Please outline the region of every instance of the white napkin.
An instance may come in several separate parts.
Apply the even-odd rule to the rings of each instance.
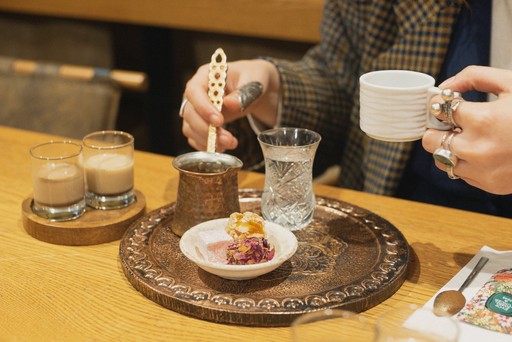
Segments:
[[[472,258],[444,287],[440,289],[438,293],[447,290],[457,290],[466,278],[482,256],[488,257],[490,259],[481,271],[463,292],[467,302],[471,300],[481,287],[499,270],[512,267],[512,251],[497,251],[485,245],[476,256]],[[483,341],[504,342],[512,342],[512,335],[508,335],[492,331],[466,323],[458,322],[460,332],[458,341],[463,342]],[[432,311],[435,294],[423,307]]]

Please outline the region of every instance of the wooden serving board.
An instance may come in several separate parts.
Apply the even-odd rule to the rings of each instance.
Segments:
[[[133,221],[142,216],[145,212],[146,202],[145,197],[142,192],[135,190],[136,201],[127,207],[119,209],[109,210],[98,210],[88,207],[83,215],[75,220],[60,222],[53,222],[38,216],[31,209],[33,199],[30,197],[25,199],[22,203],[23,225],[28,234],[39,240],[54,244],[65,245],[92,245],[99,244],[121,239],[126,230]]]

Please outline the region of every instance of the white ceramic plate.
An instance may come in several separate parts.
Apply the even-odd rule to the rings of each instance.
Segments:
[[[233,265],[223,264],[219,262],[211,262],[205,258],[206,254],[203,251],[204,246],[200,246],[199,233],[203,231],[216,230],[224,230],[228,223],[229,218],[222,218],[204,222],[193,227],[184,233],[180,240],[180,248],[183,254],[189,259],[198,265],[201,269],[224,278],[234,280],[244,280],[254,278],[272,271],[277,268],[284,262],[290,258],[296,252],[298,245],[298,241],[293,233],[280,225],[270,222],[265,222],[265,229],[267,233],[267,239],[271,245],[275,247],[275,254],[272,260],[258,264],[248,265]]]

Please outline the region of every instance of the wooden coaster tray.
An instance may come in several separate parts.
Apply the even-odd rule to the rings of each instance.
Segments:
[[[44,218],[37,216],[31,209],[33,198],[26,198],[22,203],[22,207],[23,225],[28,234],[39,240],[54,244],[65,245],[92,245],[99,244],[121,239],[126,230],[133,221],[142,216],[145,212],[146,202],[145,197],[142,192],[135,190],[136,201],[126,208],[111,210],[98,210],[87,207],[86,212],[82,216],[75,220],[60,222],[52,222]]]
[[[199,268],[182,254],[179,247],[179,237],[170,230],[175,207],[173,203],[154,210],[130,225],[120,242],[120,261],[126,277],[135,288],[151,300],[174,311],[209,321],[251,326],[287,326],[302,313],[329,308],[338,308],[360,312],[375,306],[392,295],[402,284],[406,277],[410,254],[408,243],[399,230],[383,218],[369,211],[338,200],[317,196],[317,206],[313,221],[306,229],[296,232],[299,244],[296,254],[276,270],[258,278],[243,281],[227,280],[211,274]],[[261,190],[239,190],[241,210],[260,213]]]

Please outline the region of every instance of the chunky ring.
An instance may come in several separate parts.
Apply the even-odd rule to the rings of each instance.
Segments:
[[[456,175],[455,175],[453,170],[454,168],[455,167],[451,166],[448,165],[446,169],[446,172],[449,178],[453,180],[461,178]]]
[[[430,113],[436,117],[437,117],[442,113],[443,109],[440,103],[434,102],[436,103],[432,103],[430,110]]]
[[[241,111],[244,112],[249,106],[253,102],[260,96],[263,90],[263,87],[261,83],[256,81],[254,81],[246,84],[238,89],[238,98],[240,102],[241,107]]]
[[[452,108],[451,101],[448,101],[443,104],[445,116],[446,116],[446,120],[448,123],[449,124],[455,127],[455,124],[453,120],[453,113]]]
[[[450,120],[449,122],[455,127],[461,127],[454,121],[453,114],[455,112],[462,101],[462,99],[454,99],[456,100],[452,101],[450,108]]]
[[[179,115],[182,119],[183,116],[183,113],[186,105],[188,102],[188,100],[184,97],[183,96],[183,100],[180,107],[179,111]]]
[[[461,97],[461,93],[457,91],[452,91],[451,89],[447,88],[446,88],[441,91],[441,95],[442,99],[446,102],[449,102],[456,99],[460,99]]]
[[[444,88],[446,89],[441,90],[441,95],[442,99],[446,102],[449,102],[453,100],[455,96],[455,92],[448,88]]]
[[[435,150],[433,154],[433,158],[446,166],[455,167],[458,161],[458,159],[452,152],[450,148],[453,137],[457,132],[453,132],[446,133],[443,137],[440,147]],[[447,142],[446,147],[445,146],[445,141]]]
[[[439,103],[433,103],[430,108],[430,113],[436,117],[443,113],[445,114],[446,120],[449,124],[455,128],[459,127],[454,120],[453,116],[453,112],[455,112],[457,108],[463,100],[461,96],[460,92],[454,91],[448,88],[441,90],[441,97],[445,102],[441,104]]]
[[[459,127],[457,123],[454,121],[453,114],[456,110],[462,101],[461,99],[456,99],[452,101],[450,101],[445,103],[446,113],[447,122],[451,125],[455,127]]]
[[[435,150],[433,154],[433,158],[443,164],[447,166],[449,166],[453,167],[456,165],[457,161],[457,157],[450,151],[446,149],[440,147]]]

